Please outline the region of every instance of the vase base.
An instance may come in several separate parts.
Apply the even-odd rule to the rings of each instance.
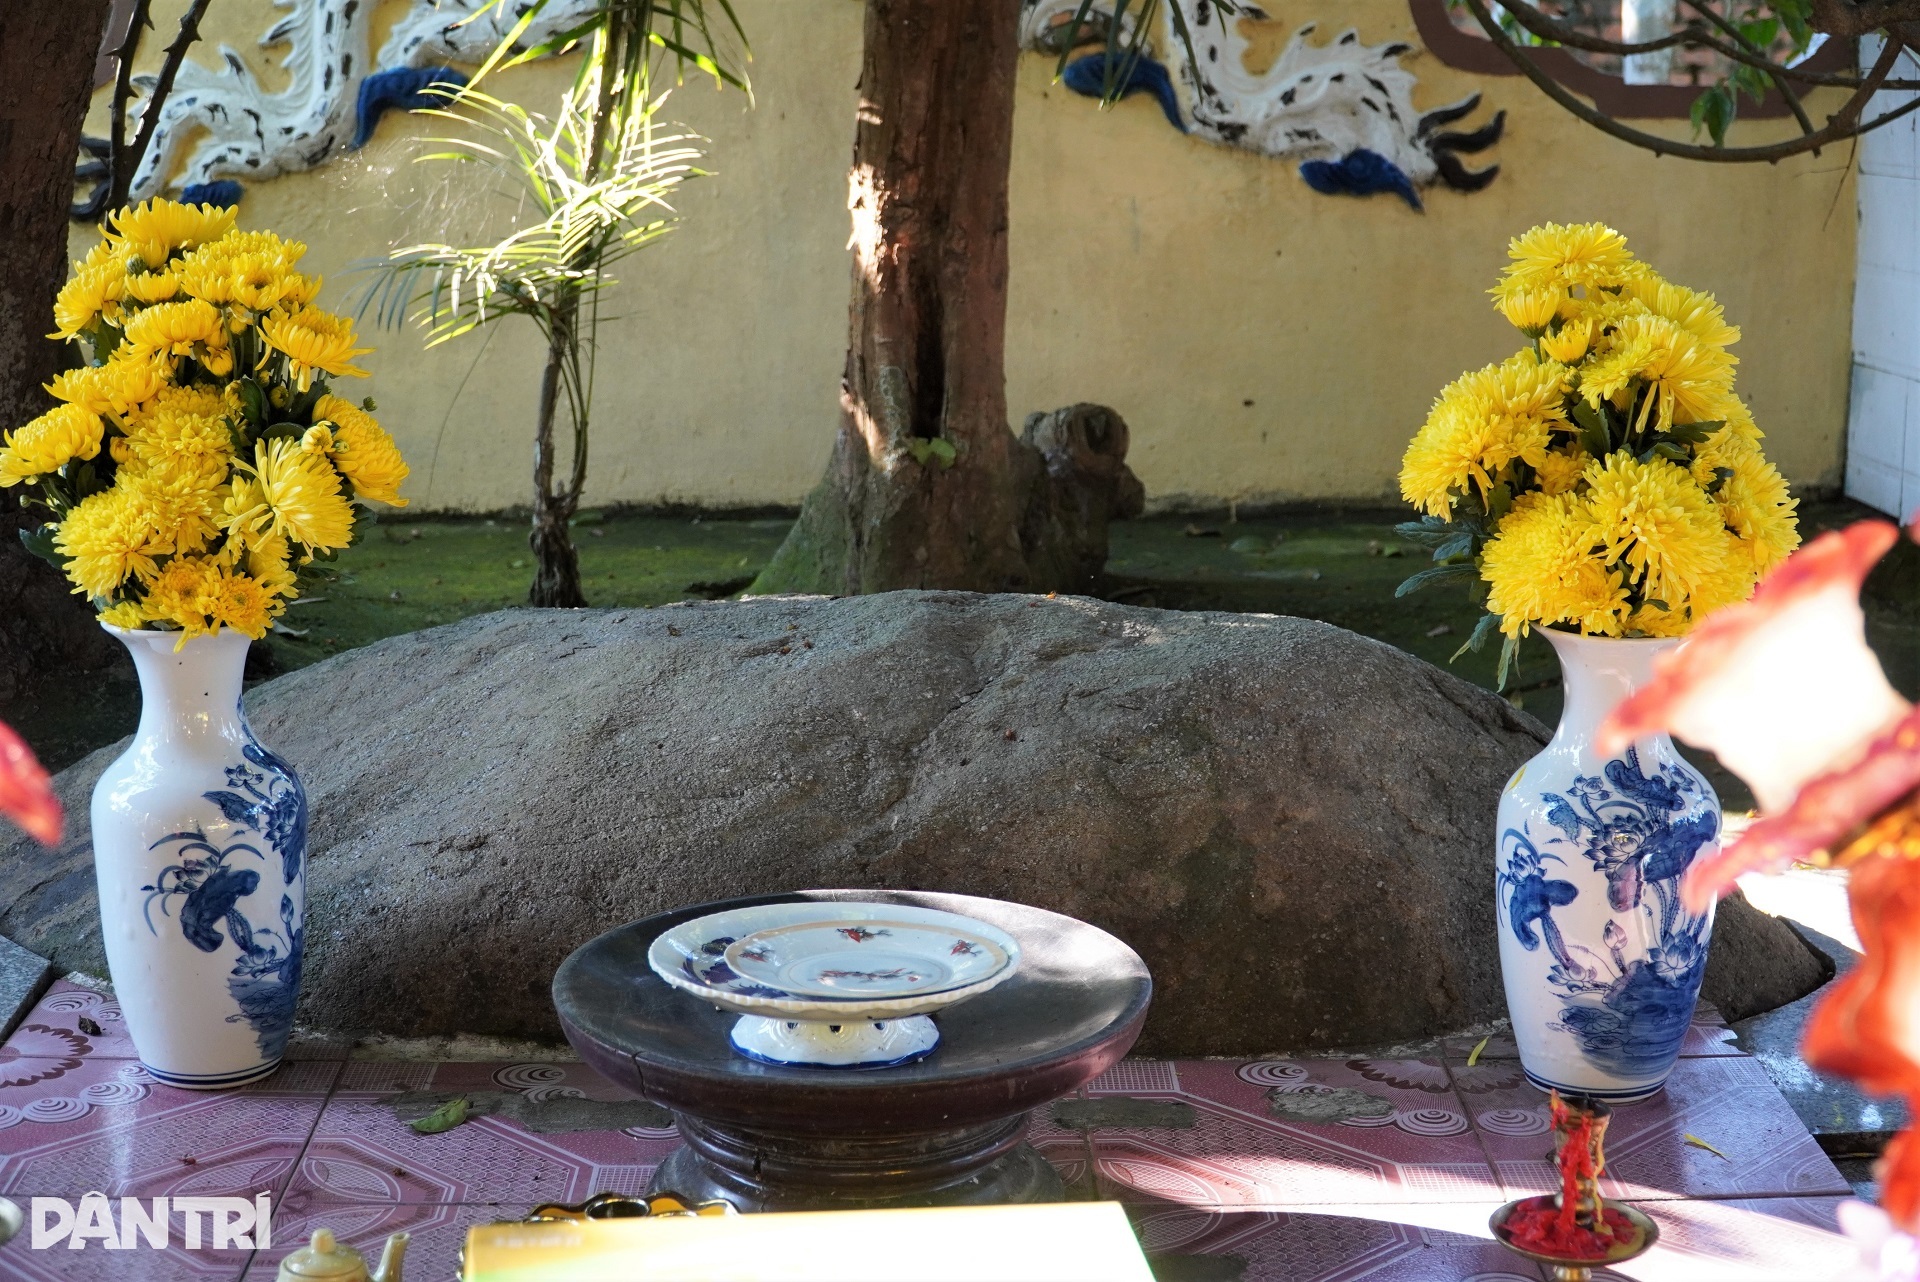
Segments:
[[[1523,1067],[1523,1072],[1530,1084],[1543,1091],[1557,1091],[1563,1096],[1580,1096],[1601,1101],[1610,1105],[1630,1105],[1646,1101],[1664,1090],[1665,1076],[1650,1084],[1622,1087],[1586,1087],[1554,1082],[1538,1075]]]
[[[209,1091],[229,1089],[256,1082],[274,1073],[281,1066],[281,1061],[277,1059],[244,1070],[219,1074],[193,1074],[169,1072],[157,1069],[143,1061],[142,1066],[147,1073],[162,1084],[179,1089]]]

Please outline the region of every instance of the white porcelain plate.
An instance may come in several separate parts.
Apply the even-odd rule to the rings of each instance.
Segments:
[[[667,983],[724,1008],[747,1014],[820,1022],[894,1019],[933,1012],[984,992],[1011,977],[1018,970],[1020,950],[1013,938],[990,924],[956,914],[892,904],[834,901],[818,901],[754,906],[694,919],[661,933],[649,948],[649,965]]]
[[[749,980],[803,996],[892,998],[938,993],[971,985],[997,974],[1009,964],[1006,949],[969,924],[846,917],[817,922],[802,922],[754,931],[725,948],[724,959],[734,972]]]

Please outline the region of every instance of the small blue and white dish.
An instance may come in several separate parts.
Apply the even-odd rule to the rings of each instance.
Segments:
[[[1021,950],[1012,937],[990,924],[957,914],[893,904],[854,902],[795,902],[742,908],[691,920],[658,935],[649,949],[649,965],[667,984],[742,1016],[730,1034],[734,1049],[752,1059],[785,1066],[866,1069],[892,1067],[922,1059],[939,1045],[939,1030],[929,1015],[1002,984],[1018,970]]]

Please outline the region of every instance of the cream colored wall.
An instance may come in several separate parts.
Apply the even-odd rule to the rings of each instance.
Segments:
[[[1107,112],[1051,83],[1052,60],[1031,54],[1022,61],[1012,182],[1012,274],[1007,361],[1011,415],[1088,399],[1114,405],[1133,427],[1133,464],[1156,504],[1390,496],[1401,448],[1443,382],[1518,346],[1484,299],[1512,234],[1542,220],[1608,220],[1669,277],[1716,292],[1742,328],[1740,380],[1784,472],[1801,485],[1837,479],[1846,416],[1855,201],[1844,154],[1767,166],[1716,166],[1657,159],[1581,126],[1518,77],[1474,77],[1422,54],[1408,58],[1425,108],[1480,90],[1510,117],[1494,185],[1475,195],[1430,188],[1424,215],[1389,197],[1335,198],[1311,192],[1292,163],[1208,145],[1177,134],[1144,96]],[[858,0],[743,0],[757,104],[689,82],[667,111],[708,137],[710,177],[683,191],[684,228],[627,265],[602,332],[589,502],[795,503],[819,476],[835,429],[847,296],[845,185],[862,19]],[[525,502],[538,360],[530,323],[510,318],[488,332],[425,352],[415,332],[374,331],[367,386],[416,468],[408,490],[422,508],[491,509]],[[309,263],[330,278],[323,304],[342,307],[354,260],[474,225],[485,196],[438,165],[409,164],[428,122],[392,114],[364,150],[320,169],[248,187],[240,221],[307,241]],[[1417,39],[1404,0],[1266,0],[1287,28],[1317,18],[1329,36],[1350,23],[1370,42]],[[214,36],[248,52],[275,12],[267,0],[225,0]],[[569,69],[546,65],[501,77],[498,91],[531,104],[556,95]],[[1783,127],[1770,122],[1741,127],[1760,138]]]

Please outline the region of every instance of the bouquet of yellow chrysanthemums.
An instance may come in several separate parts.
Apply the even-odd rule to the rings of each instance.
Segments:
[[[1436,565],[1401,584],[1401,595],[1438,579],[1478,577],[1488,612],[1468,644],[1477,650],[1497,628],[1509,638],[1501,666],[1503,682],[1519,637],[1536,624],[1614,638],[1684,635],[1703,614],[1748,596],[1759,576],[1798,546],[1796,505],[1779,473],[1762,455],[1754,418],[1733,391],[1735,358],[1726,349],[1740,337],[1712,296],[1670,283],[1631,254],[1622,235],[1600,224],[1546,224],[1511,241],[1511,264],[1492,293],[1497,307],[1532,343],[1504,362],[1464,375],[1443,390],[1403,458],[1402,495],[1426,514],[1401,532],[1433,548]]]
[[[48,388],[60,405],[5,437],[0,453],[0,487],[28,485],[28,507],[46,511],[50,521],[22,535],[30,548],[61,568],[107,623],[126,628],[178,629],[189,637],[230,627],[258,639],[295,595],[299,568],[351,544],[362,503],[405,505],[397,490],[409,471],[393,441],[368,411],[330,392],[328,376],[362,376],[351,322],[312,306],[321,282],[294,269],[306,247],[268,233],[236,231],[233,211],[156,199],[109,216],[109,228],[57,297],[55,338],[86,341],[92,363],[61,373]]]

